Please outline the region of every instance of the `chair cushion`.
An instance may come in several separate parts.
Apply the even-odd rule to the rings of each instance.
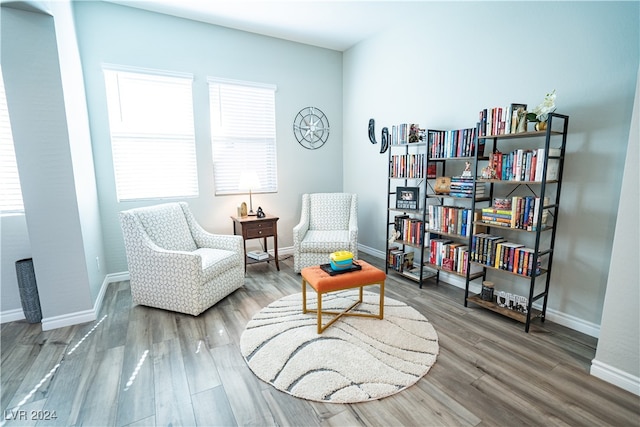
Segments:
[[[235,252],[221,249],[205,248],[201,248],[194,251],[194,253],[200,255],[202,262],[202,267],[204,279],[207,281],[211,280],[222,273],[234,267],[238,264],[237,255]]]
[[[187,252],[195,251],[197,247],[194,241],[188,224],[183,211],[178,203],[158,205],[143,209],[136,213],[150,239],[157,245],[162,248],[168,250],[189,251]]]
[[[309,223],[310,230],[348,230],[352,199],[352,195],[347,193],[316,193],[310,195],[310,205],[309,210],[310,214]]]
[[[301,252],[315,252],[330,253],[336,251],[345,250],[349,250],[349,231],[343,230],[322,231],[316,230],[308,230],[300,245]]]

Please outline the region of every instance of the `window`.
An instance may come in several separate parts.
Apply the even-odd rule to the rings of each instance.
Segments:
[[[257,186],[250,188],[255,193],[277,192],[277,161],[275,119],[275,86],[255,83],[209,78],[212,147],[215,185],[215,195],[244,193],[250,190],[240,183],[246,180],[246,172],[257,177]]]
[[[22,196],[14,148],[14,143],[11,128],[2,72],[0,68],[0,213],[19,213],[24,211]]]
[[[116,67],[104,69],[117,195],[119,201],[128,200],[191,197],[198,197],[198,186],[193,115],[192,86],[192,76],[143,70],[132,70]]]

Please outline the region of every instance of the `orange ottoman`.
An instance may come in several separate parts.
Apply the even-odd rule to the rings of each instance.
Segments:
[[[342,316],[349,316],[370,317],[379,319],[383,319],[384,295],[384,285],[386,278],[386,274],[382,271],[364,261],[360,260],[355,262],[361,266],[361,270],[343,273],[332,276],[323,270],[318,266],[309,267],[301,269],[302,283],[302,307],[303,313],[314,312],[313,310],[307,310],[306,301],[306,284],[310,285],[317,292],[317,334],[321,333]],[[330,311],[322,311],[322,295],[331,292],[349,289],[360,288],[358,301],[345,310],[340,312]],[[363,286],[380,284],[379,314],[353,313],[349,312],[363,301]],[[332,319],[324,326],[322,324],[322,314],[327,314],[337,316]]]

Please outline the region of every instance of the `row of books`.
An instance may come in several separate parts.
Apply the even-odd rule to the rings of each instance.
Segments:
[[[483,233],[472,236],[472,240],[471,257],[471,261],[499,269],[526,276],[531,276],[534,270],[536,275],[540,274],[541,260],[537,259],[535,271],[533,267],[533,258],[535,254],[535,250],[518,243],[509,242],[500,236]]]
[[[425,153],[416,153],[414,154],[392,155],[390,160],[389,171],[389,176],[393,178],[411,178],[416,179],[425,178]]]
[[[394,218],[394,228],[399,235],[398,239],[418,246],[422,245],[424,237],[424,224],[420,219],[412,218],[408,215],[396,215]]]
[[[526,131],[527,121],[526,123],[527,104],[512,103],[508,106],[502,107],[485,108],[479,112],[479,136],[499,135],[517,133]]]
[[[429,131],[428,137],[430,156],[432,158],[470,157],[475,155],[476,132],[476,128],[461,129],[445,131]],[[484,143],[483,141],[481,153],[484,151]]]
[[[504,153],[497,151],[490,154],[490,164],[495,173],[495,179],[511,181],[542,181],[544,166],[545,148],[531,150],[525,149],[520,149],[514,150],[509,153]],[[559,168],[560,163],[558,158],[549,158],[547,164],[547,171],[546,180],[558,180]],[[560,149],[549,148],[549,156],[560,156]]]
[[[546,224],[547,216],[539,197],[529,196],[512,196],[511,209],[501,209],[493,207],[482,208],[481,219],[483,223],[496,226],[533,231],[537,231],[538,219],[542,211],[542,225]],[[549,198],[545,196],[544,205],[549,204]]]
[[[398,125],[393,125],[391,129],[390,140],[390,145],[401,145],[405,144],[423,142],[425,138],[425,130],[420,128],[418,124],[413,124],[403,123]]]
[[[449,195],[453,197],[464,198],[472,198],[474,191],[474,181],[472,177],[456,176],[451,177],[450,190]],[[485,196],[485,188],[484,184],[475,183],[475,197],[478,198]]]
[[[469,246],[464,244],[445,239],[430,239],[429,263],[439,267],[445,270],[452,271],[462,275],[466,275],[467,268],[471,267],[471,274],[481,273],[482,269],[479,265],[469,265]]]
[[[401,250],[397,248],[389,249],[387,262],[390,267],[395,270],[402,273],[406,270],[409,270],[413,268],[414,253],[410,251],[405,253]]]
[[[473,217],[471,210],[455,206],[428,205],[428,215],[429,229],[433,231],[437,231],[455,235],[466,236],[470,236],[471,224]]]

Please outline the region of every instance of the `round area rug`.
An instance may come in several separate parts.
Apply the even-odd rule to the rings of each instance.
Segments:
[[[427,373],[436,360],[439,349],[436,331],[424,316],[414,309],[399,301],[385,297],[384,319],[343,316],[321,334],[317,334],[317,318],[315,313],[302,314],[302,294],[298,293],[278,300],[265,307],[250,320],[242,334],[240,341],[241,352],[251,370],[262,380],[282,391],[297,397],[315,401],[335,403],[352,403],[378,399],[394,394],[414,384]],[[357,298],[358,290],[348,290],[323,296],[323,310],[338,311],[350,306]],[[378,313],[379,294],[364,291],[364,302],[352,310],[355,312]],[[316,310],[316,293],[307,292],[307,308]],[[334,316],[323,315],[323,325]]]

